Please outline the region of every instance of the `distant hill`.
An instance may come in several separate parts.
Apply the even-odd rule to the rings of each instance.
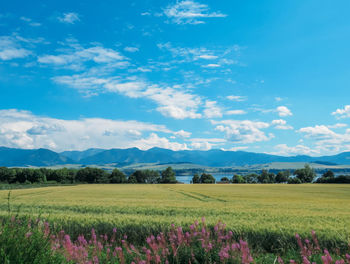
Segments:
[[[86,165],[93,164],[121,163],[125,164],[142,163],[192,163],[207,166],[220,167],[243,166],[245,165],[260,164],[275,162],[309,162],[313,159],[308,156],[285,157],[260,153],[256,153],[241,151],[233,151],[211,150],[207,151],[191,150],[175,151],[159,148],[153,148],[146,151],[143,151],[136,148],[131,148],[129,149],[114,149],[106,150],[96,154],[80,160],[79,162]]]
[[[105,149],[91,148],[83,151],[66,151],[59,153],[61,155],[71,159],[72,160],[76,162],[80,161],[80,160],[88,157],[99,153],[103,151],[105,151]]]
[[[61,155],[57,153],[47,149],[34,149],[30,150],[24,149],[18,149],[12,148],[0,147],[0,166],[6,166],[10,167],[17,166],[48,166],[75,163],[71,159]]]
[[[145,151],[137,148],[121,149],[90,149],[83,151],[66,151],[61,153],[57,153],[46,149],[39,149],[29,150],[0,147],[0,166],[50,166],[66,164],[100,165],[111,164],[121,165],[125,166],[129,164],[146,163],[162,164],[173,163],[191,163],[204,166],[217,167],[223,167],[246,166],[258,164],[299,162],[335,165],[339,164],[350,165],[350,152],[346,152],[331,156],[313,157],[302,155],[289,157],[259,153],[240,151],[224,151],[215,149],[206,151],[190,150],[175,151],[159,148],[153,148]]]

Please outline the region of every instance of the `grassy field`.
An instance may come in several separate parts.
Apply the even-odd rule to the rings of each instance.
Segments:
[[[58,228],[63,228],[68,233],[72,234],[87,233],[93,227],[101,232],[109,232],[114,227],[128,234],[129,238],[135,241],[144,241],[145,236],[169,227],[170,223],[187,226],[203,216],[209,224],[214,225],[221,219],[236,235],[247,239],[251,246],[269,251],[277,251],[295,244],[294,234],[297,232],[305,237],[314,229],[327,248],[338,246],[346,247],[346,243],[350,241],[350,185],[319,185],[313,184],[295,185],[158,185],[85,185],[50,187],[31,189],[12,190],[10,204],[13,215],[18,211],[20,215],[40,215],[56,223]],[[2,190],[0,194],[0,215],[6,216],[8,208],[7,201],[8,191]]]

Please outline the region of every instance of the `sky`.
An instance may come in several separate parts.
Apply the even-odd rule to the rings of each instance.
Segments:
[[[203,150],[218,149],[236,151],[240,150],[289,156],[300,155],[331,155],[350,150],[350,38],[349,1],[289,0],[248,1],[228,0],[180,0],[176,1],[158,0],[118,1],[114,0],[92,1],[25,1],[13,0],[0,3],[0,146],[29,149],[36,148],[47,148],[58,152],[68,150],[84,150],[90,148],[125,148],[136,147],[144,150],[155,147],[177,150]]]

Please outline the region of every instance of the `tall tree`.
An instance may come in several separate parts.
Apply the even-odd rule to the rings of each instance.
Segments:
[[[161,183],[177,183],[176,176],[175,178],[175,173],[171,167],[168,167],[166,170],[162,171],[161,175],[162,177],[161,179]]]
[[[298,169],[294,171],[294,175],[303,183],[311,183],[314,179],[316,176],[316,174],[314,170],[309,164],[305,164],[304,168],[302,169]]]
[[[126,183],[127,181],[126,175],[124,173],[117,169],[114,169],[110,175],[109,178],[109,182],[112,183]]]

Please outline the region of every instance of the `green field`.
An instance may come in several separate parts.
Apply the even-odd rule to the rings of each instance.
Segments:
[[[32,215],[44,217],[57,224],[57,228],[64,228],[68,233],[73,234],[85,233],[92,227],[102,232],[108,232],[114,227],[128,234],[129,238],[136,241],[142,241],[150,232],[154,233],[166,228],[172,223],[185,227],[204,216],[210,225],[216,224],[220,219],[238,236],[247,239],[252,246],[268,250],[278,250],[286,247],[295,241],[294,236],[296,232],[305,236],[309,234],[311,230],[315,230],[327,247],[336,246],[345,246],[350,240],[350,185],[322,185],[318,184],[288,185],[281,184],[267,185],[218,185],[114,185],[81,185],[12,190],[10,202],[12,214]],[[7,201],[8,191],[4,190],[0,192],[1,205],[0,214],[4,216],[8,215],[8,206]]]

